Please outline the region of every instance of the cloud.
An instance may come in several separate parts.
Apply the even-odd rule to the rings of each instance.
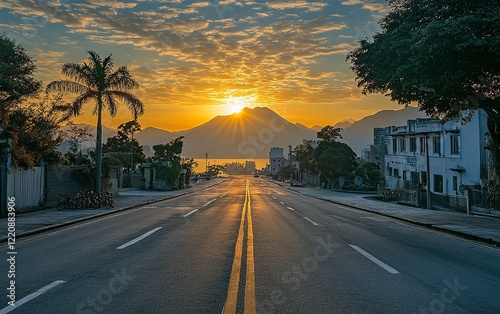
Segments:
[[[341,5],[350,6],[348,5],[353,5],[364,4],[365,1],[363,0],[346,0],[348,1],[343,1],[342,0]]]
[[[146,95],[149,102],[156,104],[160,103],[203,105],[210,104],[224,96],[227,90],[238,90],[244,95],[257,95],[260,102],[300,102],[311,103],[327,100],[332,97],[350,97],[353,84],[345,82],[342,73],[325,70],[321,72],[311,70],[325,63],[326,57],[344,55],[353,48],[350,43],[334,42],[340,38],[351,38],[337,33],[347,27],[344,17],[329,9],[328,2],[312,1],[270,1],[263,3],[230,0],[215,2],[206,1],[196,2],[173,0],[124,2],[91,0],[84,3],[63,3],[57,0],[48,1],[50,9],[40,1],[30,0],[18,0],[11,3],[1,3],[0,7],[27,18],[38,17],[49,23],[62,29],[59,39],[61,50],[68,49],[68,44],[75,44],[76,38],[85,37],[88,46],[99,44],[112,50],[114,56],[127,54],[138,56],[127,65],[142,87],[139,94]],[[38,68],[48,75],[60,75],[62,55],[52,54],[44,56],[41,49],[35,53],[42,60]],[[222,6],[231,7],[222,15],[218,13]],[[86,57],[83,52],[74,61]],[[125,44],[133,47],[122,51]]]
[[[386,4],[372,3],[366,3],[368,4],[364,4],[362,7],[367,10],[372,11],[383,14],[388,13],[390,9]]]
[[[267,2],[265,5],[272,9],[282,10],[297,9],[306,9],[306,11],[310,11],[313,12],[322,10],[324,7],[328,6],[328,3],[318,2],[310,2],[302,0],[297,0],[299,1],[279,1]]]

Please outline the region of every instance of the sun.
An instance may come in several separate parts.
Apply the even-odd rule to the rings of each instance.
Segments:
[[[240,104],[234,104],[236,105],[231,105],[229,111],[230,114],[234,114],[239,113],[244,109],[244,106]]]
[[[253,103],[255,101],[255,97],[253,96],[230,96],[222,100],[224,104],[225,110],[228,114],[238,114],[246,107],[250,107]]]

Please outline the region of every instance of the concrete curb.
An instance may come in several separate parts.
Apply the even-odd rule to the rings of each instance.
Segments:
[[[65,227],[71,225],[91,220],[116,213],[133,209],[146,205],[155,203],[175,198],[205,190],[220,184],[226,181],[227,179],[222,180],[222,181],[201,189],[197,191],[191,191],[148,201],[142,203],[129,206],[118,209],[100,213],[60,223],[43,227],[28,231],[16,234],[16,239],[30,236]],[[0,237],[0,243],[6,242],[8,241],[8,237]]]
[[[321,200],[330,202],[336,204],[341,205],[368,212],[395,219],[430,229],[447,233],[462,237],[468,239],[482,242],[500,247],[500,241],[489,238],[478,236],[472,234],[466,233],[451,229],[432,224],[424,223],[417,221],[401,217],[394,216],[386,213],[382,213],[375,210],[369,209],[351,204],[324,198],[308,194],[292,189],[288,187],[275,182],[272,182],[277,185],[299,194]]]

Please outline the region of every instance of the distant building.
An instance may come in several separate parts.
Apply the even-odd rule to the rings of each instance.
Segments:
[[[479,109],[472,117],[471,121],[464,125],[457,119],[443,124],[439,120],[426,118],[413,120],[408,120],[406,126],[393,126],[385,128],[385,154],[383,170],[386,180],[386,185],[393,188],[414,188],[417,184],[426,185],[428,175],[429,175],[431,192],[448,195],[459,194],[461,185],[477,185],[488,178],[488,158],[484,147],[487,128],[487,114]]]
[[[278,175],[284,165],[285,161],[284,154],[284,148],[275,147],[270,149],[269,156],[269,162],[270,168],[269,166],[270,174],[273,176]]]
[[[373,144],[362,150],[361,158],[367,162],[376,163],[380,165],[383,163],[385,151],[385,128],[374,128]]]

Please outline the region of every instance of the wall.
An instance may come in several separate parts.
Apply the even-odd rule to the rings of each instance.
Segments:
[[[92,186],[87,186],[76,179],[72,174],[73,171],[77,169],[82,169],[87,166],[60,166],[48,165],[47,168],[47,181],[46,201],[45,205],[50,207],[56,205],[60,194],[70,194],[92,188]]]
[[[44,167],[36,167],[32,169],[10,169],[7,173],[7,197],[15,197],[16,210],[21,210],[25,208],[36,207],[41,206],[44,200]]]

